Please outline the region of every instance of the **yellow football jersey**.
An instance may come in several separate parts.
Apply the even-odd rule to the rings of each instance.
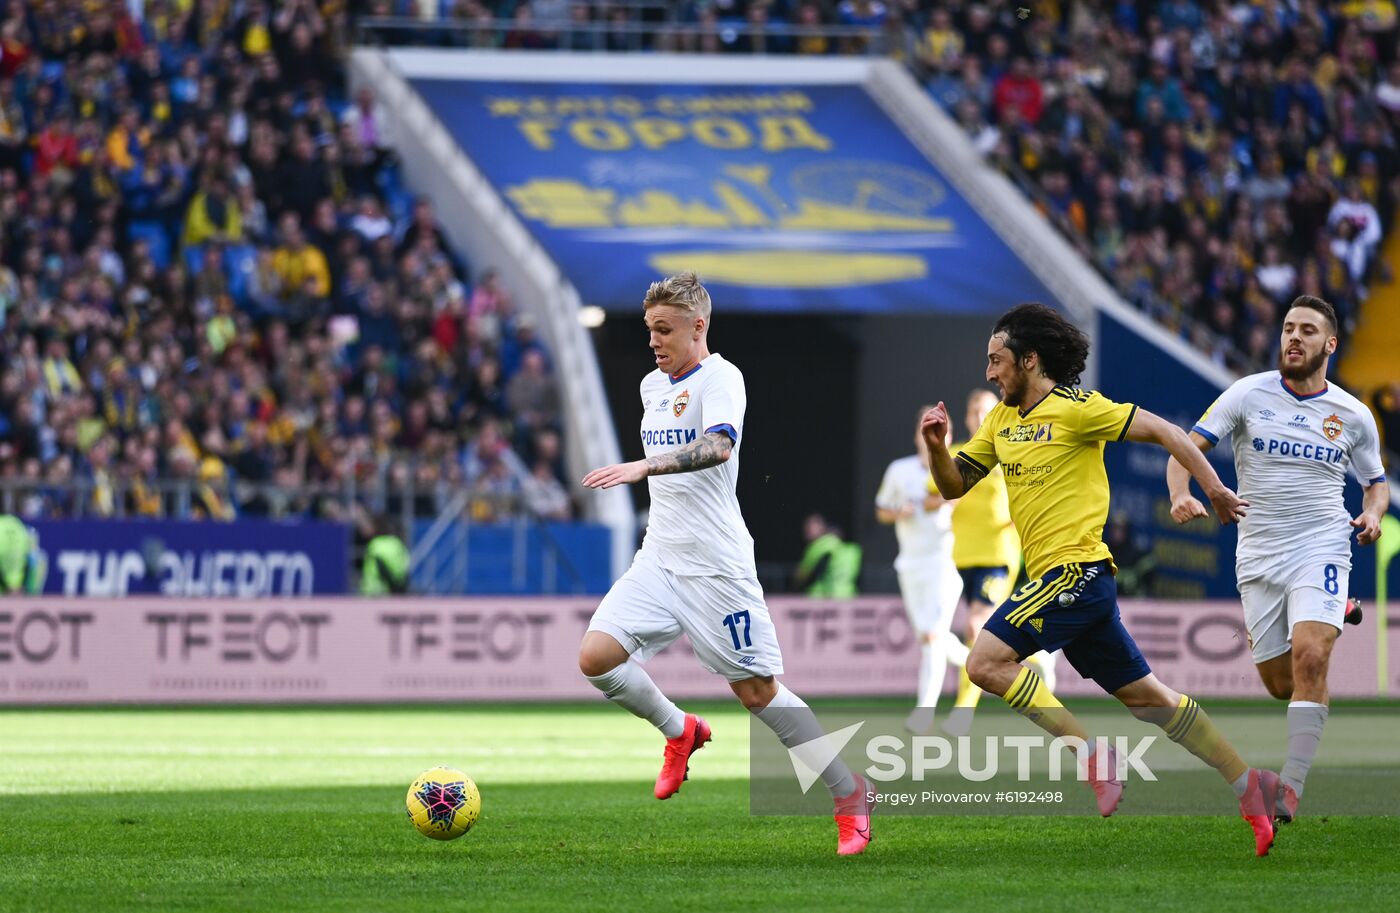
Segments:
[[[1019,559],[1019,538],[1011,520],[1005,477],[1002,469],[998,464],[986,477],[954,504],[952,518],[952,530],[954,535],[953,554],[954,564],[960,568],[1013,566]],[[952,447],[956,454],[965,444]]]
[[[956,458],[987,474],[1000,463],[1004,471],[1011,517],[1020,536],[1028,574],[1033,580],[1060,565],[1113,559],[1101,536],[1109,510],[1109,487],[1102,457],[1105,441],[1123,441],[1138,407],[1111,401],[1096,392],[1060,386],[1024,413],[998,402],[969,443],[956,453]]]

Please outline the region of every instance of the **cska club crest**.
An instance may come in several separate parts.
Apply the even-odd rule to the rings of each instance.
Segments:
[[[1323,421],[1322,426],[1322,430],[1324,434],[1329,440],[1334,441],[1341,435],[1344,429],[1343,422],[1336,414],[1332,414]]]
[[[689,396],[688,389],[676,397],[673,404],[673,412],[676,417],[680,417],[684,413],[689,401]]]

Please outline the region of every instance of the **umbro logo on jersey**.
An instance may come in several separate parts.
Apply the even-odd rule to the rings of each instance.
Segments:
[[[1276,415],[1276,413],[1268,409],[1264,409],[1259,411],[1260,418],[1267,421],[1271,421]]]
[[[1343,434],[1344,426],[1342,420],[1335,414],[1331,414],[1323,421],[1322,430],[1325,436],[1330,440],[1334,441]]]

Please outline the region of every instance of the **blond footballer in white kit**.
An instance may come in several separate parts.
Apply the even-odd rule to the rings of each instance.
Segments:
[[[931,490],[926,448],[917,424],[929,407],[921,407],[917,415],[915,434],[917,453],[891,462],[885,473],[875,499],[877,520],[884,524],[893,524],[900,549],[894,565],[905,607],[922,650],[915,709],[905,721],[911,731],[922,734],[931,731],[935,708],[950,658],[959,667],[966,661],[967,647],[950,632],[963,584],[953,560],[952,504]]]
[[[1357,544],[1370,545],[1380,537],[1380,520],[1389,503],[1389,490],[1381,463],[1378,431],[1369,409],[1326,377],[1328,359],[1336,348],[1337,319],[1331,304],[1311,296],[1299,296],[1285,313],[1278,370],[1249,376],[1230,385],[1193,428],[1191,439],[1204,451],[1231,435],[1240,496],[1250,505],[1239,529],[1236,571],[1253,658],[1264,685],[1275,698],[1289,700],[1289,751],[1276,804],[1278,822],[1292,820],[1327,716],[1327,670],[1331,652],[1347,612],[1352,531],[1358,529]],[[1205,515],[1205,508],[1191,495],[1185,470],[1173,459],[1168,463],[1167,482],[1172,495],[1172,515],[1180,524]],[[1365,489],[1362,514],[1352,520],[1344,505],[1343,490],[1349,469]]]
[[[661,800],[676,794],[687,777],[689,757],[711,739],[710,725],[694,714],[684,713],[659,690],[642,665],[684,632],[703,666],[726,677],[735,695],[791,749],[825,735],[809,707],[774,677],[783,672],[781,652],[755,571],[752,540],[740,511],[735,490],[747,400],[741,371],[707,347],[712,301],[694,273],[683,273],[652,284],[643,303],[656,369],[641,382],[643,460],[594,469],[582,481],[590,489],[648,481],[651,503],[645,540],[630,569],[615,583],[594,614],[580,648],[580,669],[610,700],[656,726],[668,740],[654,794]],[[869,843],[871,790],[837,757],[821,775],[834,799],[840,855],[861,854]]]

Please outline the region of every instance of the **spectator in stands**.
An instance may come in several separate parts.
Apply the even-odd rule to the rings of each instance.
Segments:
[[[802,34],[797,37],[795,43],[796,52],[803,55],[824,55],[832,52],[833,46],[829,38],[821,34]],[[805,29],[815,29],[823,24],[823,10],[816,2],[805,2],[798,7],[796,21],[798,26]]]
[[[29,134],[23,109],[15,97],[13,77],[0,78],[0,170],[12,171],[18,167],[26,149]],[[8,55],[0,56],[0,67],[8,59]]]
[[[1034,126],[1039,120],[1043,111],[1044,99],[1043,88],[1033,72],[1029,59],[1017,56],[1012,63],[1010,71],[1004,74],[996,83],[994,101],[998,123],[1005,123],[1009,111],[1013,109],[1018,121]]]
[[[965,44],[961,33],[954,29],[950,13],[947,9],[937,8],[932,12],[918,46],[918,62],[932,72],[951,72],[961,64]]]
[[[73,181],[73,171],[79,163],[77,138],[73,132],[71,119],[67,111],[61,109],[36,137],[33,171],[36,176],[49,178],[63,186]]]
[[[535,348],[524,352],[519,369],[506,385],[506,406],[515,418],[518,449],[524,449],[537,430],[559,427],[561,408],[557,387],[554,380],[549,374],[543,353]]]
[[[502,476],[517,481],[526,475],[525,465],[512,449],[502,432],[500,421],[493,417],[483,419],[475,436],[464,450],[462,464],[464,477],[470,483],[474,484],[498,465],[504,468]]]
[[[1400,58],[1390,63],[1385,79],[1377,84],[1375,95],[1377,103],[1392,119],[1392,127],[1400,123]]]
[[[209,172],[205,180],[205,187],[192,198],[187,213],[182,241],[185,246],[201,245],[209,241],[236,243],[243,240],[242,213],[235,200],[230,196],[228,183],[224,176],[216,172]]]
[[[1271,243],[1264,248],[1263,261],[1256,270],[1260,286],[1280,305],[1292,300],[1297,289],[1297,271],[1293,264],[1284,261],[1280,245]]]
[[[555,475],[548,461],[538,460],[521,485],[521,495],[525,508],[533,516],[544,520],[563,521],[571,520],[572,508],[567,490]]]
[[[1340,236],[1339,228],[1344,222],[1352,228],[1351,233],[1360,249],[1363,262],[1367,264],[1381,241],[1381,219],[1373,204],[1364,198],[1362,184],[1357,178],[1345,181],[1344,195],[1334,204],[1327,217],[1328,228]]]
[[[370,150],[379,155],[383,155],[393,147],[388,120],[381,103],[377,101],[374,91],[368,87],[363,87],[356,91],[354,104],[342,114],[342,123],[347,129],[351,140],[357,147]]]
[[[272,266],[279,278],[284,301],[306,294],[315,299],[323,299],[330,295],[331,287],[330,272],[324,253],[307,241],[296,212],[290,211],[284,213],[279,222],[281,241],[273,256]]]
[[[883,26],[889,13],[887,6],[880,0],[842,0],[837,6],[837,20],[840,24],[848,26],[857,26],[870,28]],[[854,54],[863,53],[869,44],[863,37],[845,37],[840,42],[843,53]]]

